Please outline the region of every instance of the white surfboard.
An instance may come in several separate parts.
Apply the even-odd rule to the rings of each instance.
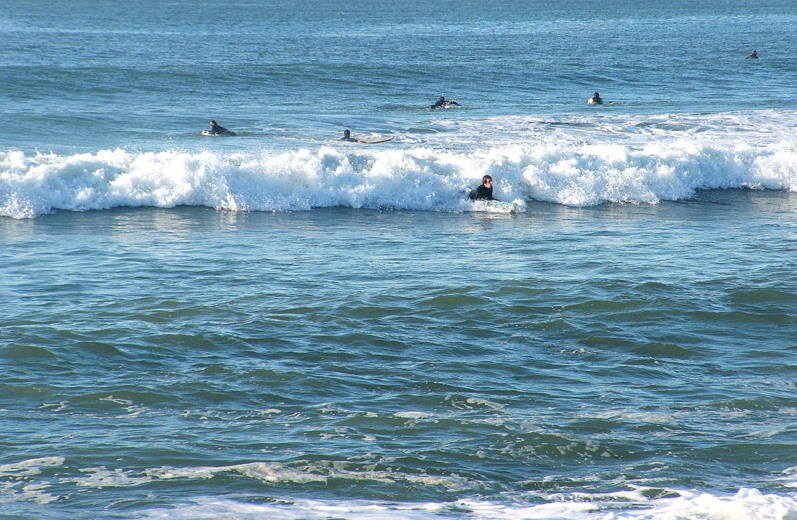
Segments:
[[[388,137],[380,137],[372,138],[358,139],[357,143],[358,142],[368,144],[376,144],[390,141],[395,138],[393,137],[395,136],[392,136]]]
[[[478,211],[494,213],[517,213],[520,209],[518,205],[512,202],[495,200],[475,200],[473,204],[474,211]]]

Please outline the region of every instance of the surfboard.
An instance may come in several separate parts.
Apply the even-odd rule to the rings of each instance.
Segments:
[[[382,137],[372,138],[358,139],[357,143],[358,142],[366,144],[376,144],[390,141],[395,138],[393,137],[395,136],[392,136],[388,137]]]
[[[491,209],[500,211],[505,212],[514,212],[518,209],[517,205],[511,202],[501,201],[497,201],[487,201],[488,205]]]
[[[493,213],[516,213],[519,209],[518,205],[511,202],[495,200],[477,200],[473,202],[474,210]]]
[[[230,131],[231,132],[221,134],[217,133],[213,133],[207,130],[203,130],[199,133],[204,136],[218,137],[229,136],[233,136],[237,135],[235,133]]]

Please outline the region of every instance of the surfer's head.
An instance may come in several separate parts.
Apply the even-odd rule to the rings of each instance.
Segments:
[[[483,180],[482,184],[486,186],[487,185],[492,185],[492,177],[489,175],[484,175],[482,180]]]
[[[346,129],[343,132],[344,137],[346,138],[350,137],[350,130]]]

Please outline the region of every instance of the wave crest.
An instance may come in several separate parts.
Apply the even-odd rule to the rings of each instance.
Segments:
[[[80,211],[143,206],[167,208],[183,205],[203,206],[232,211],[302,211],[314,208],[340,206],[356,208],[443,211],[471,211],[476,209],[465,195],[487,173],[496,179],[495,197],[518,202],[537,200],[573,206],[590,206],[608,202],[653,204],[663,200],[691,198],[696,190],[745,188],[794,191],[797,187],[797,144],[784,142],[756,146],[682,139],[633,144],[566,142],[559,144],[525,142],[454,151],[414,146],[403,148],[355,151],[328,145],[279,151],[236,152],[188,151],[135,152],[119,149],[69,155],[41,154],[28,155],[19,151],[0,152],[0,216],[30,218],[60,210]]]

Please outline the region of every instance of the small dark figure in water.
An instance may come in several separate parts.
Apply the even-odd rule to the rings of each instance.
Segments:
[[[493,197],[493,192],[492,177],[489,175],[485,175],[482,180],[482,184],[473,190],[469,194],[469,198],[472,200],[498,200]]]
[[[433,109],[440,108],[444,108],[450,106],[461,106],[457,101],[451,100],[446,100],[444,96],[440,96],[434,104],[429,107]]]
[[[343,141],[354,142],[360,142],[359,140],[351,136],[351,133],[349,129],[345,129],[343,132],[343,137],[339,140]]]
[[[747,57],[746,59],[758,59],[759,57],[757,51],[758,50],[753,50]]]
[[[596,104],[603,104],[603,100],[598,92],[595,92],[593,96],[588,99],[587,104],[591,105]]]
[[[232,136],[236,134],[227,129],[221,126],[214,120],[210,120],[209,124],[210,130],[203,132],[209,135],[221,135]]]

